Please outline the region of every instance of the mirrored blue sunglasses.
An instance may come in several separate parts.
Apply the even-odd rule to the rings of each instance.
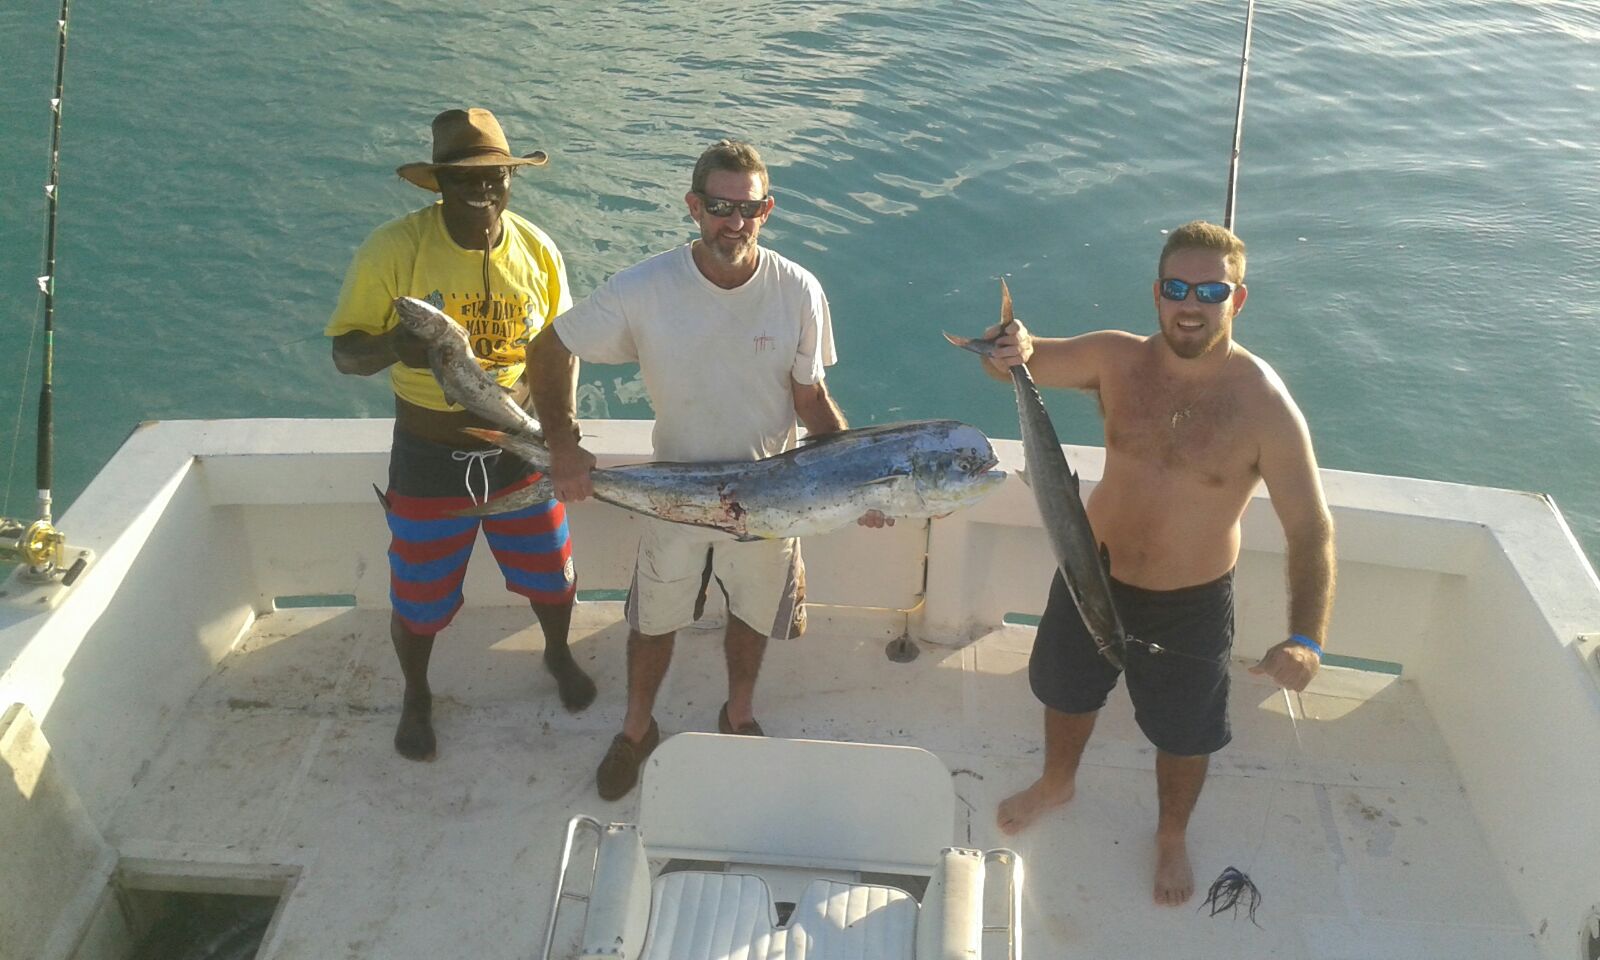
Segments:
[[[1191,289],[1195,292],[1196,299],[1201,303],[1210,304],[1220,303],[1228,299],[1240,284],[1224,281],[1211,281],[1192,284],[1174,277],[1160,280],[1160,293],[1163,298],[1171,301],[1180,302],[1186,299]]]

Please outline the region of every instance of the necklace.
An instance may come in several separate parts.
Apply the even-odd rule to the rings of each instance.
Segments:
[[[1201,390],[1192,397],[1181,409],[1174,410],[1170,415],[1169,428],[1172,432],[1176,432],[1181,423],[1190,419],[1197,404],[1208,396],[1220,377],[1222,371],[1231,359],[1233,351],[1233,345],[1230,341],[1227,354],[1218,369],[1205,383]]]

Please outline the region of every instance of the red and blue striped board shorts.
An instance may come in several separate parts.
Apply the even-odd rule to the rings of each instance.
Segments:
[[[391,575],[391,601],[396,614],[411,632],[428,636],[446,628],[464,602],[462,584],[480,525],[503,574],[507,590],[538,604],[564,605],[575,597],[576,582],[564,506],[551,499],[514,511],[480,518],[451,516],[456,512],[526,487],[540,477],[527,463],[500,449],[461,450],[396,431],[390,461],[387,519],[392,536],[388,553]]]

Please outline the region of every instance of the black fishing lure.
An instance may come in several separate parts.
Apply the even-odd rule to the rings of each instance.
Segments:
[[[1262,899],[1261,893],[1248,875],[1230,865],[1219,876],[1209,889],[1207,896],[1199,909],[1210,906],[1210,916],[1214,917],[1223,912],[1236,911],[1244,902],[1248,919],[1260,929],[1261,925],[1256,919],[1256,913]]]

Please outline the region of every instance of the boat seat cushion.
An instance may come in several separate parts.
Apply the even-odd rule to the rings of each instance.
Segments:
[[[968,960],[979,955],[985,863],[980,850],[945,848],[921,906],[905,890],[884,885],[815,878],[805,888],[786,925],[780,929],[770,891],[763,879],[753,875],[689,870],[662,874],[652,885],[648,924],[641,960]],[[600,938],[611,947],[602,954],[632,960],[633,935]],[[608,927],[619,924],[625,911],[605,911]],[[614,871],[619,878],[636,876],[636,864],[633,869]]]
[[[918,904],[909,894],[895,887],[817,879],[807,886],[790,919],[785,960],[914,960]]]
[[[663,874],[654,884],[648,929],[642,960],[774,960],[783,956],[781,945],[774,943],[777,925],[774,905],[766,883],[753,875],[688,871]]]
[[[642,960],[914,960],[918,906],[911,896],[898,888],[816,879],[806,887],[786,927],[777,928],[774,904],[764,880],[750,875],[683,871],[662,875],[654,885],[650,920]]]

